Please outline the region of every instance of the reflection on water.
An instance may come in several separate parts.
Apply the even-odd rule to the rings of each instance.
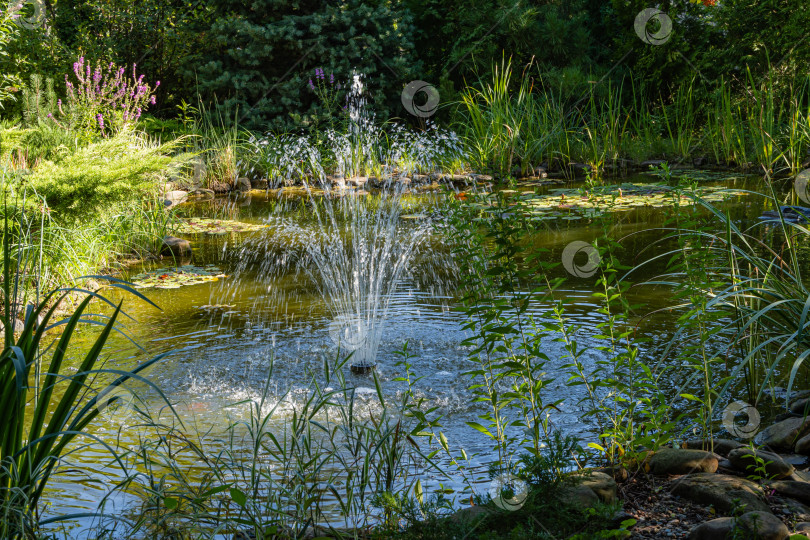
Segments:
[[[110,349],[110,362],[125,369],[161,352],[172,351],[172,355],[152,368],[148,375],[175,405],[187,432],[204,433],[210,444],[223,443],[228,425],[245,418],[247,404],[261,400],[271,365],[270,396],[297,395],[306,387],[307,374],[322,364],[324,356],[335,358],[340,354],[329,332],[336,313],[311,273],[301,271],[300,253],[289,249],[291,224],[301,233],[317,223],[304,198],[256,194],[199,203],[185,208],[188,215],[233,219],[271,225],[265,232],[192,237],[194,265],[216,264],[230,276],[220,280],[173,290],[142,290],[162,311],[129,298],[125,309],[138,321],[125,323],[130,336],[147,350],[143,353],[119,338]],[[425,407],[437,406],[443,416],[442,429],[453,448],[465,448],[483,482],[489,442],[464,423],[475,419],[478,405],[469,403],[464,374],[470,367],[464,342],[463,317],[458,311],[457,283],[448,246],[435,232],[424,239],[424,246],[403,268],[400,281],[390,290],[383,291],[388,307],[376,344],[377,374],[386,398],[396,399],[404,390],[403,383],[393,380],[403,374],[398,353],[407,342],[414,371],[421,379],[415,384],[417,396],[425,399]],[[49,515],[94,510],[111,486],[109,478],[122,478],[106,451],[86,447],[68,459],[77,467],[63,468],[51,487]],[[629,266],[649,257],[651,243],[661,237],[668,210],[639,208],[615,216],[608,233],[623,243],[619,257]],[[592,297],[593,279],[569,279],[556,295],[565,298],[571,322],[582,327],[578,339],[581,349],[594,344],[595,326],[603,320]],[[668,306],[671,293],[659,287],[632,288],[630,300],[644,302],[648,308],[638,314],[643,334],[653,338],[647,349],[654,348],[671,330],[675,316],[664,310],[643,319],[642,314]],[[539,247],[549,248],[550,259],[559,258],[565,245],[575,240],[591,241],[603,233],[601,227],[587,222],[546,222],[531,239]],[[548,401],[567,399],[553,418],[556,427],[568,433],[584,435],[590,430],[579,414],[578,397],[560,376],[548,388]],[[97,437],[137,450],[142,429],[101,424],[92,428]],[[403,198],[403,214],[441,215],[441,197],[434,193]],[[765,207],[761,198],[737,197],[727,206],[735,219],[752,224]],[[377,397],[370,377],[347,373],[347,380],[372,410]],[[549,339],[543,348],[551,360],[545,369],[550,373],[561,372],[564,363],[562,345]],[[445,461],[447,479],[432,471],[424,482],[464,489],[463,481]],[[135,496],[118,493],[106,502],[105,512],[119,514],[137,502]],[[653,264],[633,277],[638,283],[663,270]],[[580,360],[592,367],[601,356],[591,347]],[[421,225],[402,219],[396,226],[410,231]],[[536,304],[531,311],[540,318],[546,307]],[[735,180],[728,187],[743,187],[743,180]],[[185,463],[191,472],[200,464]],[[161,404],[157,396],[151,396],[157,408]],[[633,180],[653,181],[651,176]]]

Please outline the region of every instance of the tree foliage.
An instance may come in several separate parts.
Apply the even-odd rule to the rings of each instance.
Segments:
[[[453,101],[466,84],[489,78],[489,70],[505,56],[519,67],[532,61],[541,68],[539,83],[573,97],[586,93],[595,81],[632,74],[635,83],[656,98],[689,81],[743,80],[748,69],[757,79],[770,72],[780,79],[773,84],[784,91],[810,74],[810,48],[806,41],[810,10],[805,0],[666,0],[651,6],[646,0],[456,0],[251,0],[61,0],[47,3],[45,25],[32,29],[17,27],[5,12],[0,29],[0,99],[5,115],[20,115],[14,91],[34,73],[60,81],[80,54],[92,60],[137,66],[149,80],[161,80],[155,112],[173,115],[181,102],[197,103],[198,98],[223,118],[239,118],[246,127],[267,129],[322,128],[327,111],[307,83],[318,67],[336,76],[344,93],[353,74],[363,74],[367,98],[380,117],[407,116],[400,102],[401,91],[410,80],[421,79],[439,87],[443,102]],[[635,19],[643,9],[657,7],[673,21],[673,32],[664,43],[655,46],[640,39],[634,29]]]

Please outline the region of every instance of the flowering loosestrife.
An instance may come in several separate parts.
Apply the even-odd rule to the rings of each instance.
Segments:
[[[73,65],[74,82],[69,75],[65,75],[66,99],[64,103],[60,100],[58,104],[59,118],[53,120],[67,129],[79,129],[101,134],[105,136],[118,132],[125,126],[137,123],[144,109],[156,103],[154,92],[160,82],[156,82],[154,88],[144,81],[144,75],[138,75],[133,63],[130,77],[125,74],[126,68],[117,66],[111,62],[105,67],[100,64],[95,68],[81,56]]]
[[[334,73],[330,73],[327,81],[327,76],[322,68],[316,68],[315,71],[314,83],[313,79],[309,79],[308,84],[310,91],[314,92],[321,102],[328,115],[330,126],[333,127],[334,120],[332,116],[332,112],[338,102],[338,97],[342,86],[338,83],[336,84]]]

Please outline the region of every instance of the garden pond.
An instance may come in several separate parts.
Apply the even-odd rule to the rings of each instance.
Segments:
[[[112,299],[125,298],[124,309],[132,319],[121,319],[124,330],[142,349],[118,335],[108,347],[107,367],[130,368],[158,354],[171,353],[148,371],[148,376],[174,405],[185,430],[224,444],[229,425],[244,419],[249,407],[269,390],[267,405],[285,394],[290,406],[280,408],[271,426],[281,430],[294,401],[307,395],[307,373],[339,355],[334,316],[313,278],[301,271],[286,244],[292,237],[283,233],[291,224],[300,231],[317,225],[310,208],[311,200],[299,190],[276,190],[196,202],[181,206],[176,235],[190,240],[194,250],[190,260],[141,263],[126,270],[123,276],[159,308],[111,288],[101,291]],[[459,280],[446,239],[434,229],[406,266],[395,289],[387,293],[388,313],[380,327],[376,373],[385,397],[396,398],[406,387],[394,379],[404,374],[399,353],[406,342],[416,376],[415,388],[425,407],[437,407],[444,435],[454,449],[464,448],[471,458],[474,481],[486,491],[486,463],[492,459],[490,441],[465,423],[476,419],[480,405],[471,402],[464,373],[472,367],[467,357],[465,317],[459,310]],[[663,236],[661,229],[672,209],[667,189],[656,176],[647,174],[619,180],[587,202],[579,196],[583,182],[538,186],[513,185],[502,193],[515,201],[514,211],[528,212],[538,228],[531,238],[537,247],[547,247],[549,260],[560,259],[566,246],[575,241],[590,242],[605,232],[596,218],[611,207],[610,236],[622,242],[621,261],[631,267],[654,255],[647,249]],[[93,512],[108,493],[118,472],[108,453],[97,443],[67,457],[68,463],[50,483],[47,514]],[[556,294],[566,300],[568,318],[580,328],[577,339],[587,365],[601,357],[593,338],[602,319],[593,296],[596,278],[570,276],[561,264],[553,271],[568,278]],[[762,187],[761,179],[702,174],[699,189],[743,226],[752,226],[769,206],[765,198],[744,191]],[[638,312],[639,331],[651,340],[643,347],[651,352],[670,336],[677,314],[666,309],[671,303],[671,291],[656,286],[633,287],[633,300],[645,304]],[[555,428],[586,439],[593,434],[578,405],[576,392],[560,376],[548,388],[548,401],[565,400],[551,416]],[[399,231],[441,219],[443,201],[468,195],[426,191],[403,195]],[[101,414],[91,432],[101,440],[135,450],[145,432],[136,413],[125,418]],[[380,405],[371,375],[352,373],[345,367],[347,381],[356,388],[355,396],[370,412]],[[449,463],[442,463],[447,476],[429,470],[422,480],[427,492],[440,486],[461,492],[464,482]],[[105,514],[124,514],[135,502],[134,496],[117,492],[106,500]],[[131,389],[144,398],[153,415],[166,419],[170,413],[158,395],[144,387]],[[552,360],[547,370],[551,374],[564,363],[561,344],[549,340],[545,351]],[[659,264],[642,267],[630,280],[637,284],[664,270]],[[76,528],[88,527],[97,521],[86,517],[75,520]],[[188,471],[204,471],[201,463],[187,462]],[[89,340],[94,332],[87,329],[76,341]],[[374,205],[374,192],[365,198]],[[540,315],[545,306],[532,307]]]

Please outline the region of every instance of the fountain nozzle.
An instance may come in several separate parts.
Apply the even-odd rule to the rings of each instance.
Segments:
[[[368,374],[376,368],[376,364],[363,362],[359,363],[350,365],[350,369],[352,373],[361,375]]]

